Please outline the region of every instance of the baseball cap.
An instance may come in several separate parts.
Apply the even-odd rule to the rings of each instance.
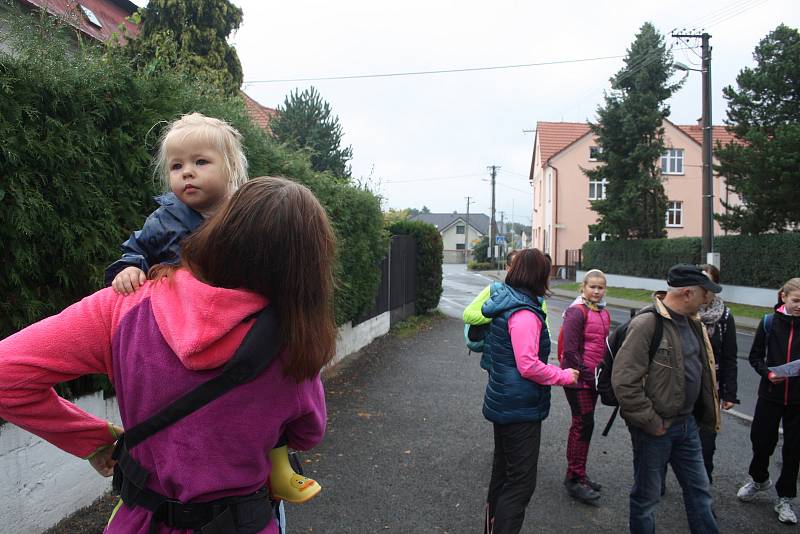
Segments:
[[[667,284],[671,287],[678,287],[699,286],[714,293],[720,293],[723,287],[713,282],[697,265],[683,264],[677,264],[670,268],[667,277]]]

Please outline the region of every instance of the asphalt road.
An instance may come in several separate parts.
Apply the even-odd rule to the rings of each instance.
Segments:
[[[329,413],[328,433],[320,446],[305,455],[307,473],[319,481],[324,489],[311,503],[288,507],[290,533],[479,533],[493,450],[491,425],[480,414],[487,375],[478,366],[478,357],[464,349],[461,319],[442,318],[431,328],[406,339],[392,334],[380,339],[349,359],[325,381]],[[523,533],[627,533],[628,495],[633,478],[629,433],[618,419],[607,438],[595,433],[588,463],[590,476],[605,485],[598,506],[583,505],[568,498],[562,483],[566,466],[564,454],[570,415],[561,388],[552,388],[552,411],[543,426],[537,489],[527,511]],[[713,495],[722,532],[785,533],[791,528],[778,523],[772,508],[773,493],[768,493],[749,503],[740,503],[734,496],[745,476],[750,456],[749,425],[728,415],[719,436]],[[658,532],[677,533],[689,532],[679,488],[673,474],[668,475],[667,493],[657,512]],[[596,426],[604,425],[611,410],[600,406]]]

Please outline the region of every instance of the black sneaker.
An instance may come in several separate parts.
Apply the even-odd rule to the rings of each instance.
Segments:
[[[586,503],[593,502],[600,498],[601,495],[595,490],[588,485],[579,481],[571,480],[565,481],[565,485],[570,496],[575,499]]]
[[[602,485],[592,480],[587,476],[584,480],[585,484],[595,491],[599,492],[602,489]]]

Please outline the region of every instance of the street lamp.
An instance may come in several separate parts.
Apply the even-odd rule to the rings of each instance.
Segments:
[[[691,68],[677,61],[673,65],[677,70],[688,71],[697,71],[702,73],[702,214],[702,256],[706,262],[719,267],[720,262],[719,255],[714,252],[713,233],[714,235],[713,217],[712,145],[711,104],[711,48],[709,44],[710,34],[704,33],[700,35],[672,35],[676,37],[698,37],[702,39],[702,64],[701,69]]]

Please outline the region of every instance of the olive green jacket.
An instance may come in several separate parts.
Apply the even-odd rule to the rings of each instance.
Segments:
[[[660,298],[656,297],[652,306],[663,319],[663,336],[651,362],[649,356],[650,339],[654,336],[656,317],[653,313],[642,313],[631,320],[625,339],[615,358],[611,378],[612,386],[619,403],[621,415],[627,423],[651,434],[657,433],[662,426],[667,428],[683,408],[685,391],[685,375],[680,332]],[[690,326],[700,341],[702,371],[700,392],[693,411],[698,425],[715,431],[719,430],[720,412],[713,351],[706,331],[697,316],[688,317]]]

